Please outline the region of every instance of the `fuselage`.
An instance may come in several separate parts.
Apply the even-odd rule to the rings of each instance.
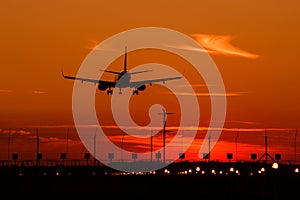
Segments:
[[[127,73],[123,72],[121,74],[117,75],[115,79],[116,83],[116,87],[121,88],[131,87],[130,86],[131,75]]]

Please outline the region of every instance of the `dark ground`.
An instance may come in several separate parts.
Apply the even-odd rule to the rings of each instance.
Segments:
[[[145,174],[133,175],[135,174],[121,175],[116,171],[103,167],[82,166],[72,167],[63,166],[55,167],[10,167],[0,167],[0,192],[2,196],[16,196],[36,198],[57,198],[65,196],[72,198],[74,197],[95,198],[107,197],[112,198],[169,198],[183,198],[212,199],[274,199],[299,198],[300,174],[293,171],[295,167],[290,165],[282,166],[278,169],[271,169],[269,165],[265,165],[266,172],[260,174],[256,172],[264,165],[249,163],[236,163],[231,164],[234,168],[239,169],[240,174],[228,171],[229,163],[195,163],[177,163],[169,166],[170,174],[165,174],[163,169],[154,174]],[[205,174],[198,173],[194,170],[196,166],[201,166],[201,171],[204,170]],[[183,170],[193,169],[192,173],[184,174],[177,174]],[[218,173],[222,168],[223,174],[212,174],[210,169],[215,169]]]

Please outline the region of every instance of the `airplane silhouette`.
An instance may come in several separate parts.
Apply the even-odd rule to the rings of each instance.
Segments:
[[[107,95],[112,94],[113,92],[112,88],[119,88],[119,94],[122,94],[121,88],[134,88],[132,95],[138,95],[139,91],[144,91],[146,88],[146,84],[152,85],[152,83],[155,83],[160,82],[165,83],[165,81],[180,79],[183,77],[179,76],[173,77],[148,80],[136,81],[131,81],[131,75],[150,71],[152,70],[148,70],[133,72],[128,72],[127,69],[127,47],[125,47],[124,62],[124,67],[123,71],[119,72],[108,70],[100,70],[102,71],[114,74],[118,74],[117,75],[114,81],[99,80],[84,78],[71,76],[67,76],[62,72],[63,77],[67,79],[79,80],[83,82],[90,82],[96,84],[98,84],[98,89],[102,91],[107,91]]]

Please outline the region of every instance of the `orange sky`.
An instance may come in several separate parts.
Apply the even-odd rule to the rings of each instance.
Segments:
[[[1,27],[0,38],[1,44],[0,53],[1,57],[0,80],[0,128],[1,150],[0,159],[7,159],[7,129],[18,130],[13,141],[24,144],[22,149],[17,149],[18,145],[13,146],[11,151],[28,152],[24,158],[30,157],[30,152],[34,152],[34,142],[35,128],[40,127],[45,144],[40,147],[45,153],[54,143],[58,148],[52,156],[65,149],[65,134],[67,126],[73,128],[72,108],[72,95],[73,81],[61,78],[61,70],[70,75],[75,75],[84,59],[95,45],[115,34],[133,28],[152,26],[169,28],[189,35],[207,49],[217,66],[223,79],[227,94],[227,105],[226,128],[247,128],[239,138],[241,154],[247,159],[250,151],[263,152],[263,131],[250,131],[254,129],[274,128],[290,130],[270,131],[273,135],[272,152],[279,151],[287,155],[285,159],[293,159],[292,148],[295,129],[299,127],[300,109],[299,55],[300,33],[299,23],[300,19],[299,4],[297,0],[279,1],[239,1],[235,0],[225,1],[128,1],[124,2],[120,1],[39,1],[31,0],[29,1],[8,1],[2,3],[0,23]],[[137,116],[132,117],[140,124],[147,122],[147,110],[152,102],[160,101],[165,105],[174,98],[164,89],[155,89],[155,86],[143,92],[139,100],[134,100],[132,110]],[[145,52],[133,52],[128,55],[128,65],[132,66],[150,61],[159,61],[177,67],[185,62],[174,55],[164,54]],[[208,91],[193,76],[193,70],[189,68],[184,74],[195,86],[196,92],[201,93],[198,99],[201,104],[201,126],[205,127],[209,118],[209,97],[204,94]],[[235,151],[235,131],[228,131],[221,135],[220,141],[214,150],[222,155],[216,159],[226,158],[222,152]],[[96,97],[98,112],[108,112],[102,105],[110,102],[105,92],[97,91]],[[70,152],[85,152],[76,135],[76,131],[72,129],[71,135]],[[191,158],[196,158],[195,154],[200,148],[196,140],[190,150]],[[112,70],[121,70],[118,65],[123,63],[121,58],[111,65]],[[177,126],[178,118],[174,117],[169,119],[172,126]],[[107,118],[104,125],[114,125]],[[20,130],[30,131],[29,135],[19,131]],[[241,151],[243,147],[248,150],[244,152]],[[200,139],[204,133],[199,132]],[[149,55],[158,55],[150,58]],[[108,79],[114,77],[107,75]],[[177,109],[169,105],[171,109]]]

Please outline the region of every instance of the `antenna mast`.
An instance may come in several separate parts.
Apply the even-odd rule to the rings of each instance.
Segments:
[[[171,114],[175,114],[171,112],[166,112],[166,110],[164,109],[161,110],[164,112],[158,114],[163,114],[163,161],[165,164],[165,152],[166,150],[165,151],[166,136],[166,115]]]

